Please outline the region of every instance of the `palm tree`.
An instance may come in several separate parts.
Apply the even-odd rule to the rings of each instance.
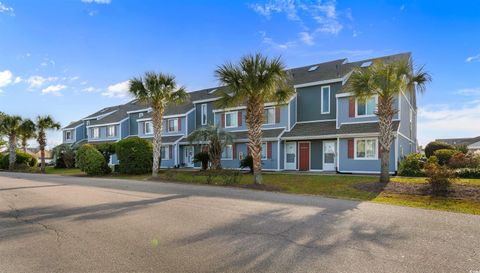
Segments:
[[[152,118],[154,133],[153,150],[153,157],[152,176],[156,177],[160,167],[161,147],[162,139],[161,141],[162,123],[164,112],[168,104],[171,103],[179,104],[183,102],[187,99],[186,89],[183,87],[178,87],[174,76],[161,73],[150,72],[146,72],[144,77],[134,77],[129,82],[129,91],[141,102],[149,104],[152,109]]]
[[[45,158],[46,136],[46,130],[53,129],[60,129],[60,124],[55,121],[51,116],[47,115],[45,116],[38,116],[36,120],[37,137],[37,141],[39,144],[40,151],[41,157],[41,172],[44,173],[45,171]]]
[[[221,99],[216,103],[221,107],[225,107],[236,106],[246,102],[246,121],[248,129],[248,137],[249,141],[248,145],[253,161],[253,171],[255,184],[262,184],[261,167],[261,145],[263,133],[262,128],[264,121],[264,103],[269,102],[283,103],[289,99],[293,93],[293,89],[288,83],[290,78],[280,57],[269,59],[259,53],[255,55],[248,55],[241,58],[238,64],[228,62],[218,67],[215,72],[216,77],[225,88],[221,91]]]
[[[15,116],[5,115],[2,119],[0,125],[0,132],[8,137],[9,151],[9,170],[13,170],[15,165],[16,158],[17,140],[17,136],[22,124],[22,118],[19,116]]]
[[[223,130],[217,126],[208,125],[207,127],[200,128],[191,133],[188,139],[191,143],[198,142],[196,143],[208,142],[208,152],[211,163],[211,170],[217,170],[221,169],[221,161],[222,149],[228,144],[233,143],[233,138],[231,134]]]
[[[31,120],[27,119],[22,122],[22,123],[19,129],[18,135],[21,143],[22,150],[26,153],[27,151],[27,141],[35,137],[36,129],[35,123]]]
[[[393,108],[394,98],[398,96],[401,92],[409,92],[413,94],[417,90],[424,93],[427,83],[431,81],[431,77],[429,73],[424,71],[422,67],[415,71],[412,59],[408,58],[390,62],[376,61],[367,68],[359,68],[355,69],[350,78],[347,88],[359,99],[367,99],[373,96],[378,96],[378,106],[375,114],[379,120],[379,130],[380,134],[379,139],[380,146],[381,168],[380,183],[389,183],[390,148],[394,139],[393,126],[393,117],[399,111]]]

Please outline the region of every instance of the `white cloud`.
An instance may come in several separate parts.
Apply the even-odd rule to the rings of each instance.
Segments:
[[[90,93],[93,92],[101,91],[101,89],[100,88],[96,88],[92,86],[82,89],[82,91]]]
[[[60,91],[66,88],[68,86],[60,84],[59,84],[57,85],[51,85],[43,89],[42,90],[42,94],[50,94],[48,93],[55,95],[61,95]]]
[[[6,5],[1,2],[0,3],[0,13],[2,13],[7,14],[11,16],[15,16],[14,10],[13,8]]]
[[[3,87],[9,85],[12,81],[13,75],[11,71],[7,70],[3,71],[0,71],[0,87]]]
[[[17,84],[23,81],[23,79],[19,76],[17,76],[14,81],[13,84]]]
[[[101,93],[102,95],[103,96],[113,98],[124,98],[128,96],[129,94],[129,80],[122,82],[108,86],[107,90],[105,92]]]
[[[313,36],[307,32],[301,32],[299,33],[301,41],[306,44],[309,45],[313,45],[315,44]]]
[[[468,96],[479,96],[480,98],[480,87],[478,88],[466,88],[458,90],[458,91],[454,93],[457,94]]]
[[[58,80],[58,77],[45,77],[47,78],[37,75],[36,75],[28,78],[27,82],[28,82],[30,88],[38,88],[44,85],[45,83],[54,81]]]
[[[276,49],[283,50],[293,47],[297,45],[297,42],[293,41],[288,41],[284,43],[279,43],[275,41],[270,37],[266,35],[266,32],[262,31],[259,32],[262,37],[262,43],[266,44]]]
[[[87,3],[105,4],[110,4],[111,2],[111,0],[81,0],[82,2]]]
[[[468,57],[467,56],[466,62],[479,61],[480,61],[480,54],[477,55]]]

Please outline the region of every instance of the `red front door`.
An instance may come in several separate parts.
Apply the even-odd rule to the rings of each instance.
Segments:
[[[309,163],[310,165],[310,143],[306,142],[303,142],[299,143],[299,170],[302,171],[308,171],[310,168]]]

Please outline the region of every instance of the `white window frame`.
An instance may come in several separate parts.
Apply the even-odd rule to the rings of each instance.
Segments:
[[[378,160],[378,138],[355,138],[354,141],[354,159],[357,160]],[[365,150],[365,157],[359,157],[357,155],[357,145],[358,141],[367,141],[369,140],[373,140],[375,141],[375,145],[374,146],[375,150],[374,157],[366,157],[367,156],[367,152]]]
[[[238,126],[238,111],[233,111],[231,112],[227,112],[225,113],[224,128],[237,128]],[[233,119],[234,122],[231,124],[235,124],[233,125],[227,126],[227,115],[233,115],[234,118]]]
[[[373,117],[376,115],[374,114],[366,114],[367,113],[367,109],[365,109],[365,113],[364,115],[358,115],[358,102],[359,98],[356,98],[355,101],[355,117]],[[375,112],[377,107],[378,107],[378,97],[377,95],[373,95],[375,96],[371,96],[375,99],[375,105],[376,105],[375,109],[374,113]],[[367,103],[365,103],[365,108],[367,105]]]
[[[207,125],[208,121],[208,115],[207,104],[201,104],[201,125]],[[205,116],[205,121],[204,119]]]
[[[263,160],[267,160],[268,158],[268,146],[267,142],[262,142],[261,145],[261,159]],[[265,146],[265,151],[263,148],[264,144]],[[264,150],[265,152],[265,157],[263,154]]]
[[[270,125],[275,124],[276,116],[276,112],[275,107],[267,107],[265,108],[264,109],[264,113],[267,110],[273,110],[273,121],[271,122],[270,123],[265,121],[265,118],[264,121],[264,125]]]
[[[161,151],[163,148],[164,152],[162,157],[162,151],[160,152],[161,154],[161,160],[170,160],[169,155],[169,151],[170,147],[165,145],[162,145],[161,147]]]
[[[147,121],[143,123],[144,128],[143,129],[145,135],[149,134],[153,134],[153,122],[151,121]],[[147,129],[147,127],[148,129],[147,124],[151,124],[151,128],[150,126],[151,130],[152,128],[151,132],[148,132]]]
[[[100,137],[100,129],[99,127],[95,127],[93,128],[92,129],[92,133],[91,138],[94,139],[99,139]],[[97,136],[95,136],[95,132],[98,132]]]
[[[172,118],[167,120],[167,132],[177,132],[179,131],[178,120],[177,118]],[[174,126],[173,130],[170,130],[170,128],[169,124],[173,123],[171,122],[173,121]]]
[[[330,87],[329,85],[327,86],[322,86],[321,89],[321,114],[329,114],[330,112],[331,102],[330,104],[331,98],[331,94]],[[327,90],[328,90],[328,110],[325,110],[324,107],[324,91]]]
[[[106,136],[109,137],[116,137],[116,129],[115,127],[117,126],[113,125],[110,125],[106,127]],[[110,129],[113,128],[113,134],[110,134]]]
[[[222,154],[221,159],[224,160],[233,160],[233,144],[227,144],[229,145],[225,145],[222,151]],[[230,147],[231,151],[231,157],[224,157],[224,152],[227,147]]]
[[[73,134],[71,130],[67,130],[69,131],[65,131],[65,140],[68,141],[72,141],[73,139]],[[67,136],[70,135],[70,137]]]
[[[139,112],[139,118],[142,118],[144,115],[145,114],[141,112],[140,114]]]

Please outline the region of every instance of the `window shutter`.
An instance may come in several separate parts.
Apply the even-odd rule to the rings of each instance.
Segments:
[[[349,98],[349,117],[355,117],[355,96],[354,98],[353,96]]]
[[[116,138],[117,134],[117,126],[114,126],[114,130],[113,134]]]
[[[238,113],[237,111],[237,116],[238,126],[241,127],[242,125],[242,113],[240,110]]]
[[[181,124],[181,118],[178,118],[178,131],[180,131],[182,130],[181,127],[182,129]]]
[[[236,159],[236,144],[234,143],[232,143],[232,158],[235,159]]]
[[[271,159],[272,157],[272,142],[267,142],[267,159]]]
[[[275,123],[280,123],[280,106],[276,106],[275,109]]]
[[[220,123],[221,128],[225,128],[225,113],[221,113],[221,125]]]
[[[172,159],[173,155],[173,146],[171,145],[169,145],[169,159]]]
[[[348,158],[354,158],[354,139],[348,139]]]

